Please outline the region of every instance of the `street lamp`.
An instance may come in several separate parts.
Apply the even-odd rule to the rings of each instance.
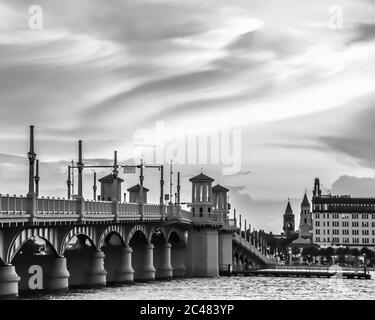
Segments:
[[[289,258],[289,265],[293,264],[292,263],[292,248],[290,247],[288,248]]]
[[[364,252],[363,257],[364,270],[364,274],[368,273],[367,272],[366,263],[366,255]]]

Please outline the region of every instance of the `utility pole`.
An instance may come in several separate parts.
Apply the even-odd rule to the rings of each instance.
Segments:
[[[170,167],[170,204],[173,204],[173,199],[172,201],[173,193],[173,160],[171,160]]]
[[[94,177],[93,192],[93,197],[94,201],[97,201],[96,197],[97,191],[97,183],[96,185],[97,177],[96,172],[94,172]]]
[[[37,199],[39,196],[39,183],[40,179],[39,172],[39,160],[36,160],[36,173],[34,178],[35,182],[35,188],[36,190],[35,191]]]

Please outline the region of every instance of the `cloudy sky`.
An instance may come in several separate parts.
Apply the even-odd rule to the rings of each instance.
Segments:
[[[38,157],[41,162],[41,194],[55,196],[65,196],[66,164],[76,156],[76,140],[83,139],[85,163],[110,163],[113,150],[118,150],[121,162],[131,162],[142,144],[145,155],[162,143],[166,146],[181,146],[188,137],[217,136],[223,141],[223,132],[240,132],[240,152],[229,143],[228,149],[241,165],[240,170],[229,173],[222,170],[229,165],[221,152],[219,164],[209,162],[180,164],[174,169],[182,171],[184,200],[188,202],[190,189],[188,178],[202,170],[218,182],[231,188],[231,202],[252,226],[279,233],[287,199],[291,198],[295,213],[299,213],[299,204],[305,190],[310,194],[314,178],[319,176],[325,188],[334,192],[368,196],[375,194],[375,126],[375,2],[371,0],[250,0],[178,0],[86,0],[76,1],[38,0],[36,4],[43,8],[43,29],[35,29],[35,12],[29,10],[33,2],[22,0],[1,0],[0,9],[0,193],[27,194],[27,163],[26,159],[28,126],[33,123],[36,127]],[[157,200],[157,172],[148,170],[145,184],[155,191],[151,199]],[[85,197],[91,197],[92,171],[87,170],[85,176]],[[166,132],[162,138],[155,139],[157,127],[162,122]],[[126,188],[136,182],[136,175],[126,175]]]

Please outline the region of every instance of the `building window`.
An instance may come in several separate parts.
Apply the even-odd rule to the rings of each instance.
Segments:
[[[359,223],[357,222],[352,222],[352,227],[358,227],[359,225]]]
[[[353,243],[354,243],[358,244],[359,242],[359,238],[353,238]]]
[[[369,230],[362,230],[362,235],[369,235]]]
[[[334,229],[333,232],[334,235],[339,235],[339,230],[338,229]]]
[[[345,237],[344,239],[343,237],[343,243],[349,243],[349,238]]]
[[[375,222],[372,222],[372,227],[375,227]]]
[[[339,219],[339,214],[335,213],[334,215],[333,213],[333,219]]]
[[[316,242],[320,242],[320,237],[316,237]]]
[[[352,219],[358,219],[358,213],[357,215],[356,213],[352,215]]]
[[[316,227],[319,227],[320,226],[320,222],[318,221],[316,221],[315,224]]]
[[[369,243],[369,238],[363,238],[362,241],[362,243],[367,244]]]
[[[209,206],[208,210],[209,214],[211,212],[211,208]]]
[[[362,214],[362,219],[368,219],[368,214]]]
[[[335,237],[333,237],[332,242],[334,243],[338,243],[339,242],[339,238]]]
[[[339,227],[339,221],[333,221],[332,225],[334,226],[332,227]]]
[[[344,221],[342,224],[343,227],[349,227],[349,222],[348,221]]]
[[[369,225],[369,223],[367,222],[362,222],[362,227],[368,227]]]
[[[345,229],[344,231],[343,229],[343,235],[349,235],[349,230]]]
[[[320,218],[320,214],[318,213],[316,213],[315,216],[316,219],[319,219]]]
[[[320,234],[320,229],[316,229],[315,232],[316,234]]]
[[[352,235],[359,235],[359,230],[352,230]]]

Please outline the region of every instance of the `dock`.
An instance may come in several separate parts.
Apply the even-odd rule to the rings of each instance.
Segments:
[[[245,276],[268,277],[293,277],[316,278],[331,278],[333,277],[347,279],[356,279],[367,280],[371,279],[371,275],[366,271],[353,268],[344,268],[332,266],[333,267],[283,267],[275,266],[270,268],[260,269],[238,270],[232,270],[230,274],[232,276]]]

